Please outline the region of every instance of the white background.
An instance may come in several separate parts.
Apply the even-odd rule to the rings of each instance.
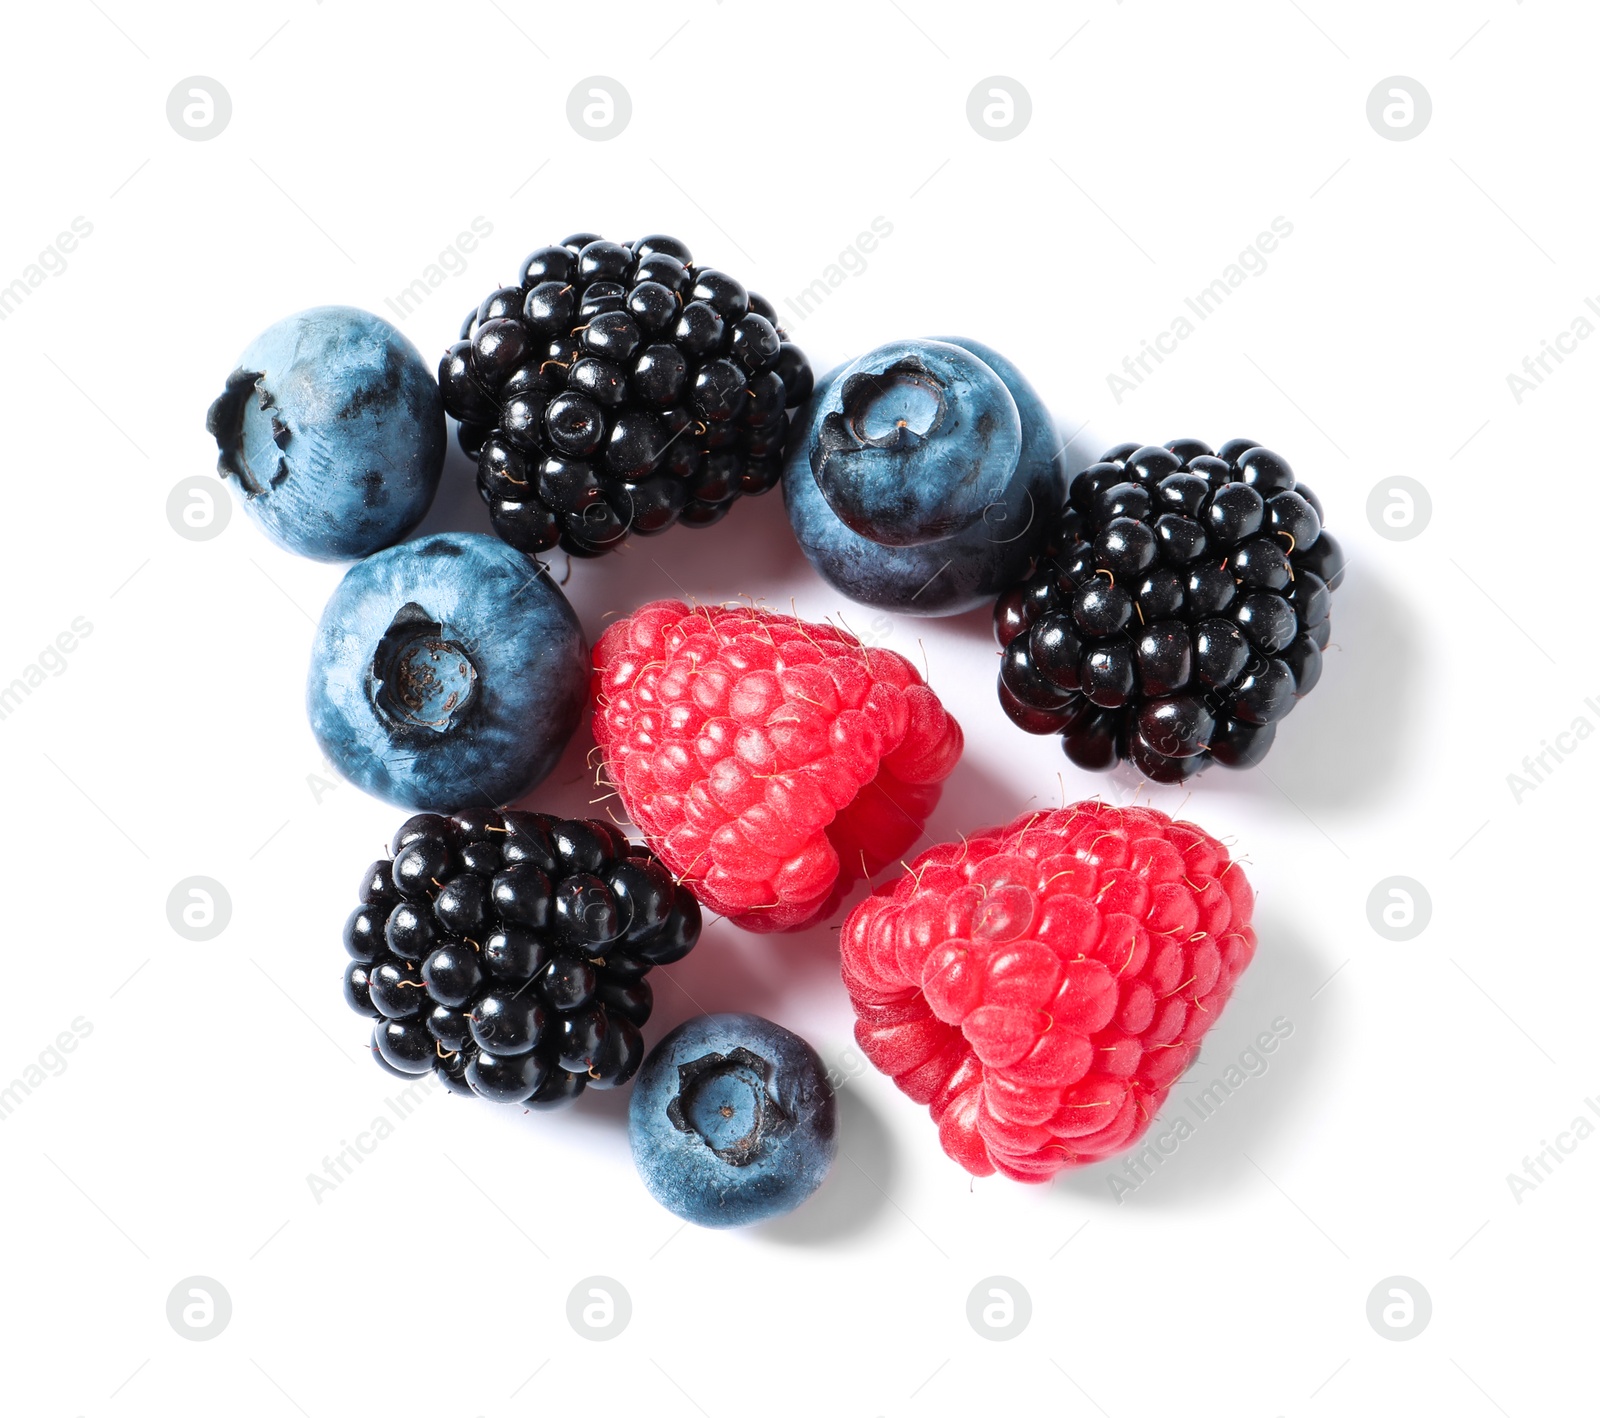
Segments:
[[[486,1418],[560,1411],[884,1415],[1029,1410],[1074,1415],[1574,1412],[1588,1403],[1600,1141],[1587,1140],[1519,1201],[1506,1180],[1600,1093],[1590,801],[1600,749],[1591,739],[1516,802],[1506,776],[1600,697],[1594,659],[1592,339],[1517,403],[1505,378],[1597,297],[1593,12],[1560,3],[952,3],[549,5],[168,4],[75,0],[7,10],[1,116],[7,136],[1,285],[81,215],[94,231],[0,326],[7,543],[0,684],[82,616],[94,629],[0,726],[8,890],[0,1083],[20,1074],[80,1015],[93,1031],[0,1125],[5,1225],[0,1404],[27,1416],[411,1413]],[[868,1069],[842,1088],[843,1156],[821,1194],[783,1223],[732,1235],[681,1227],[636,1181],[619,1096],[546,1117],[433,1095],[338,1188],[315,1201],[307,1180],[399,1090],[364,1054],[365,1026],[341,1002],[339,925],[400,814],[345,784],[330,792],[301,705],[311,625],[341,572],[276,551],[239,512],[213,541],[186,541],[167,522],[168,492],[214,465],[203,413],[248,339],[292,309],[341,301],[380,311],[478,216],[493,233],[401,326],[431,360],[527,250],[577,230],[674,233],[784,306],[878,215],[894,233],[793,333],[820,371],[892,337],[959,332],[994,344],[1024,368],[1084,455],[1120,440],[1252,435],[1289,456],[1351,554],[1322,686],[1285,724],[1264,771],[1144,794],[1236,844],[1259,891],[1260,953],[1173,1105],[1282,1015],[1294,1029],[1270,1064],[1120,1205],[1099,1167],[1039,1188],[968,1177],[942,1155],[928,1117]],[[835,615],[921,663],[967,730],[968,750],[929,829],[933,839],[1133,783],[1083,774],[1001,717],[986,616],[932,624],[850,609],[798,557],[776,494],[703,533],[682,530],[572,570],[568,590],[590,635],[646,599],[687,592]],[[657,985],[650,1041],[698,1009],[752,1008],[804,1033],[833,1066],[859,1068],[831,930],[757,939],[719,923]],[[1119,404],[1106,379],[1279,216],[1294,231],[1212,318]],[[195,944],[168,927],[167,893],[192,874],[224,883],[233,917],[220,937]],[[625,86],[634,114],[619,138],[588,142],[565,119],[568,91],[594,73]],[[966,120],[968,92],[992,74],[1027,87],[1033,119],[1012,141],[986,141]],[[1411,141],[1386,141],[1366,120],[1368,92],[1394,74],[1427,87],[1433,120]],[[194,74],[227,88],[232,122],[211,141],[185,141],[166,120],[168,92]],[[1394,874],[1423,883],[1434,906],[1421,936],[1394,943],[1369,926],[1368,892]],[[1431,492],[1432,522],[1413,540],[1387,540],[1367,521],[1368,494],[1399,473]],[[632,1323],[601,1345],[566,1321],[568,1291],[597,1274],[627,1289]],[[1001,1344],[968,1325],[968,1292],[998,1274],[1032,1296],[1027,1330]],[[1428,1329],[1395,1343],[1367,1322],[1368,1292],[1398,1274],[1432,1295]],[[227,1329],[197,1344],[167,1322],[168,1292],[198,1274],[232,1296]],[[431,528],[488,527],[454,443]],[[534,805],[579,812],[591,797],[582,735]]]

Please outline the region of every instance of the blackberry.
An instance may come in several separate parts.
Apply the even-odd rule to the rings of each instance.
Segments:
[[[607,822],[561,820],[529,811],[471,811],[445,817],[424,813],[408,819],[393,836],[391,859],[374,862],[362,876],[358,904],[344,927],[346,1001],[374,1021],[372,1052],[382,1067],[406,1076],[434,1071],[451,1090],[544,1109],[570,1103],[588,1086],[613,1089],[630,1081],[644,1055],[641,1031],[654,1002],[647,972],[685,956],[698,940],[702,920],[698,903],[647,848],[629,842]]]
[[[1248,439],[1233,439],[1214,452],[1198,440],[1180,439],[1161,447],[1121,444],[1072,479],[1068,502],[1029,577],[1005,591],[995,606],[995,631],[1004,652],[997,691],[1008,717],[1030,733],[1061,733],[1065,755],[1079,767],[1101,770],[1127,759],[1153,781],[1175,784],[1215,762],[1238,769],[1255,765],[1271,747],[1278,722],[1316,685],[1329,635],[1330,594],[1343,580],[1344,556],[1333,536],[1322,529],[1322,505],[1280,456]]]
[[[812,393],[813,377],[805,357],[784,335],[771,304],[720,270],[694,264],[688,247],[669,236],[648,236],[624,246],[583,232],[528,255],[517,284],[491,292],[469,315],[438,368],[445,409],[458,420],[460,445],[478,464],[478,486],[498,536],[532,555],[559,545],[574,556],[598,556],[621,545],[630,532],[654,536],[679,522],[702,527],[720,519],[738,496],[765,494],[780,481],[789,414]]]

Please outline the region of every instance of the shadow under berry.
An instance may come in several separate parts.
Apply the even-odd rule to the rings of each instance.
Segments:
[[[1285,796],[1314,818],[1318,810],[1366,809],[1396,796],[1403,786],[1405,766],[1416,752],[1421,647],[1414,612],[1366,561],[1350,567],[1332,602],[1331,637],[1320,682],[1282,723],[1272,750],[1259,769],[1233,773],[1218,769],[1207,773],[1203,787],[1278,800]]]
[[[785,1246],[812,1249],[824,1245],[849,1243],[872,1228],[884,1215],[900,1169],[894,1143],[885,1121],[861,1089],[845,1083],[837,1092],[839,1152],[826,1182],[807,1203],[787,1215],[767,1223],[752,1233],[756,1239]]]
[[[658,536],[629,538],[618,551],[593,559],[572,558],[572,573],[564,589],[593,641],[615,618],[632,614],[640,605],[663,598],[717,604],[752,598],[779,613],[790,613],[789,590],[798,576],[816,580],[817,588],[848,613],[850,605],[811,574],[785,516],[780,493],[774,491],[759,497],[740,497],[723,520],[708,528],[677,526]],[[559,580],[564,572],[566,555],[552,551],[545,558]]]
[[[1246,1154],[1275,1152],[1292,1145],[1294,1129],[1306,1122],[1306,1100],[1318,1072],[1328,1066],[1339,985],[1318,993],[1334,966],[1314,956],[1284,910],[1258,910],[1253,922],[1260,938],[1257,953],[1216,1025],[1203,1038],[1200,1055],[1175,1086],[1140,1144],[1101,1163],[1057,1174],[1052,1190],[1076,1204],[1087,1201],[1113,1208],[1179,1210],[1242,1194],[1261,1182]],[[1154,1166],[1130,1175],[1126,1164],[1159,1139],[1177,1132],[1179,1118],[1187,1119],[1191,1130]],[[1259,1047],[1263,1033],[1274,1038],[1271,1054]]]

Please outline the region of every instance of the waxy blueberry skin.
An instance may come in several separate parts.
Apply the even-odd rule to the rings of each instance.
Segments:
[[[307,687],[307,706],[312,728],[323,751],[343,775],[369,793],[405,808],[445,811],[510,804],[550,773],[587,705],[589,652],[575,613],[538,562],[489,535],[436,534],[377,553],[351,567],[330,599],[316,633]]]
[[[247,513],[278,546],[319,561],[352,560],[397,543],[419,524],[433,501],[442,469],[446,437],[443,405],[435,377],[409,339],[381,318],[350,306],[325,306],[302,311],[271,326],[251,343],[208,412],[207,427],[219,445],[218,470],[233,486]]]
[[[925,616],[954,615],[985,603],[1025,572],[1064,499],[1053,424],[1041,401],[1012,363],[976,340],[943,337],[888,343],[835,370],[818,384],[790,449],[784,475],[785,501],[797,539],[818,573],[851,599],[892,611]]]
[[[802,1038],[754,1014],[715,1014],[691,1019],[670,1033],[655,1047],[635,1080],[629,1111],[629,1134],[636,1167],[656,1201],[686,1220],[704,1227],[732,1227],[763,1221],[794,1210],[822,1184],[838,1151],[836,1102],[819,1057]]]

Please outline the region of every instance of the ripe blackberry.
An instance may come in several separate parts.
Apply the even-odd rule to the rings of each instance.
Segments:
[[[359,904],[346,921],[343,941],[352,961],[345,972],[344,995],[353,1009],[375,1020],[371,1050],[382,1066],[406,1076],[434,1071],[451,1090],[539,1108],[570,1104],[586,1087],[615,1088],[631,1080],[644,1055],[641,1029],[652,1009],[649,969],[681,959],[696,944],[702,923],[699,904],[647,848],[629,842],[607,822],[561,820],[528,811],[471,811],[445,817],[422,813],[407,820],[392,838],[392,859],[373,862],[362,878]]]
[[[1259,763],[1273,743],[1277,724],[1317,682],[1329,633],[1330,594],[1343,580],[1344,557],[1336,540],[1322,529],[1321,504],[1280,456],[1248,439],[1232,439],[1214,453],[1197,439],[1179,439],[1165,447],[1120,444],[1072,480],[1067,507],[1029,578],[1003,593],[995,607],[995,631],[1004,652],[998,690],[1005,713],[1029,733],[1060,733],[1067,757],[1080,767],[1099,770],[1129,759],[1147,778],[1167,784],[1187,780],[1215,761],[1239,769]]]
[[[559,545],[574,556],[597,556],[620,545],[630,532],[653,536],[679,521],[701,527],[719,520],[738,496],[765,493],[779,483],[789,415],[812,391],[812,372],[802,352],[785,338],[771,304],[719,270],[694,264],[687,246],[670,236],[647,236],[625,246],[582,232],[527,256],[517,285],[493,291],[468,317],[440,364],[439,381],[446,410],[458,420],[460,445],[478,463],[478,486],[499,536],[530,555]]]

